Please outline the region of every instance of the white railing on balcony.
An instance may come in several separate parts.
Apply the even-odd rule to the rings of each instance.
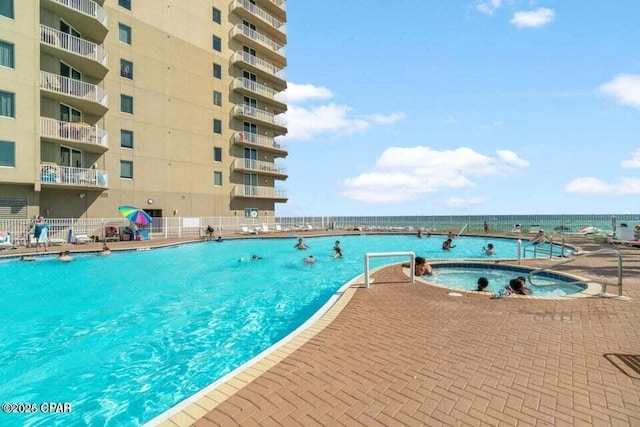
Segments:
[[[105,10],[93,0],[51,0],[56,3],[57,3],[84,14],[92,17],[99,21],[106,28],[108,24],[108,16]]]
[[[40,87],[44,89],[98,103],[106,107],[108,106],[108,96],[106,92],[98,86],[52,73],[40,71]]]
[[[257,145],[265,148],[269,148],[283,151],[287,150],[285,144],[274,140],[274,138],[253,133],[249,132],[236,132],[234,135],[234,141],[238,143],[244,144],[248,143]]]
[[[47,26],[40,25],[41,31],[41,42],[86,58],[91,59],[107,67],[108,61],[108,55],[105,49],[96,44],[75,36],[68,34]]]
[[[256,82],[246,78],[239,77],[233,80],[232,90],[233,89],[243,88],[254,93],[267,97],[271,99],[277,100],[281,101],[275,97],[279,92],[265,85]]]
[[[284,70],[273,65],[268,62],[246,52],[235,52],[233,58],[233,62],[241,61],[260,69],[265,72],[274,76],[280,79],[285,80]]]
[[[261,33],[252,29],[248,26],[240,24],[237,24],[233,29],[231,33],[232,37],[237,35],[242,34],[249,38],[266,47],[276,53],[282,56],[285,56],[285,47],[278,43]]]
[[[248,0],[234,0],[230,6],[230,10],[240,7],[246,10],[253,15],[257,17],[271,26],[283,33],[287,32],[286,31],[285,23],[279,20],[268,13],[262,9],[253,4]]]
[[[91,126],[80,122],[68,122],[56,120],[51,118],[40,117],[41,129],[41,136],[84,143],[108,148],[108,136],[106,131],[95,126]]]
[[[255,108],[248,105],[238,105],[234,107],[234,114],[252,118],[280,126],[286,126],[283,117],[276,116],[272,113]]]
[[[278,198],[283,199],[287,198],[286,191],[281,189],[270,187],[259,186],[245,185],[238,185],[234,187],[233,194],[235,196],[253,197],[272,198]]]
[[[65,185],[82,186],[104,188],[108,187],[108,172],[96,169],[62,166],[52,163],[42,163],[40,170],[40,181],[44,184],[54,184]]]
[[[270,2],[274,4],[284,11],[286,11],[286,1],[284,0],[270,0]]]
[[[286,174],[286,168],[283,167],[275,163],[251,159],[234,159],[233,166],[234,169],[239,169],[248,170],[271,173],[280,174]]]

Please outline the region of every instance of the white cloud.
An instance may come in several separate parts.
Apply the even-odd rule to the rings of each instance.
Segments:
[[[476,196],[474,197],[450,197],[445,201],[445,205],[455,208],[463,208],[478,205],[483,203],[489,200],[485,197]]]
[[[622,161],[620,165],[624,168],[640,168],[640,147],[638,147],[632,155],[632,159]]]
[[[288,128],[288,134],[282,138],[288,140],[308,140],[322,134],[333,134],[348,135],[363,132],[375,125],[390,125],[404,119],[406,115],[402,112],[396,112],[389,114],[376,113],[357,117],[353,115],[353,110],[350,106],[331,103],[322,103],[318,105],[302,105],[305,101],[330,99],[334,95],[329,89],[308,84],[301,84],[289,83],[286,92],[286,99],[288,103],[288,111],[282,116]]]
[[[440,151],[424,146],[406,148],[396,147],[386,148],[370,171],[343,181],[344,189],[339,193],[348,198],[367,203],[383,203],[409,201],[417,199],[425,194],[447,189],[473,188],[477,185],[472,179],[484,176],[510,175],[529,164],[514,153],[507,151],[500,151],[497,157],[486,156],[466,147]]]
[[[600,92],[613,97],[620,103],[624,105],[628,105],[636,108],[640,108],[640,74],[620,74],[611,81],[603,84],[599,88]]]
[[[328,89],[321,86],[320,87],[309,84],[299,84],[287,82],[287,89],[282,93],[287,103],[298,103],[313,99],[329,99],[333,97],[333,93]]]
[[[512,19],[510,21],[511,24],[521,28],[534,28],[543,26],[551,22],[555,19],[555,13],[552,9],[544,8],[538,8],[537,10],[524,12],[515,12]]]
[[[565,186],[565,192],[582,195],[596,195],[615,196],[636,195],[640,194],[640,178],[623,178],[618,183],[612,184],[608,184],[597,178],[591,177],[580,177],[573,180]]]
[[[493,14],[495,10],[499,8],[502,2],[502,0],[487,0],[481,1],[479,0],[476,4],[476,10],[477,10],[482,13],[486,14],[491,15]]]

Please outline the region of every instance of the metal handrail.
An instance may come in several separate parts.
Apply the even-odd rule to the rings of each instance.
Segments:
[[[548,252],[549,258],[550,260],[553,256],[554,243],[553,236],[547,238],[549,246],[549,250]],[[566,243],[565,242],[565,235],[561,234],[562,241],[560,245],[560,256],[564,256],[565,252]],[[532,250],[534,259],[536,257],[539,249],[542,253],[546,253],[548,251],[543,250],[536,245],[535,244]],[[529,244],[524,248],[523,253],[526,259],[526,254],[529,248],[530,252]]]
[[[602,283],[603,287],[603,294],[606,293],[606,287],[610,285],[618,287],[618,296],[622,296],[622,256],[617,250],[604,248],[606,249],[598,249],[598,250],[577,255],[575,257],[561,260],[551,265],[533,270],[528,274],[530,283],[535,286],[545,286],[557,283],[535,285],[531,279],[534,275],[546,270],[548,270],[557,266],[572,262],[579,258],[586,257],[601,253],[611,253],[618,257],[618,280],[616,284]],[[564,284],[569,284],[584,283],[584,281],[576,281],[572,282],[561,282]]]
[[[415,259],[416,257],[414,252],[409,251],[407,252],[395,252],[373,253],[365,253],[364,258],[364,264],[365,286],[366,288],[370,288],[370,266],[369,264],[370,258],[377,257],[389,257],[410,256],[410,274],[411,282],[415,284]]]

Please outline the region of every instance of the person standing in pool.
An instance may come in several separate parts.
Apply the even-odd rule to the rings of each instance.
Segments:
[[[302,238],[299,238],[298,241],[294,247],[295,248],[301,250],[305,250],[309,248],[307,244],[304,242]]]
[[[455,245],[452,244],[452,240],[453,239],[449,238],[447,240],[443,242],[442,247],[443,250],[447,250],[447,251],[453,248],[455,248]]]
[[[335,244],[333,248],[334,252],[334,258],[339,258],[343,256],[341,245],[340,246],[340,241],[336,240]]]
[[[476,291],[485,291],[489,284],[489,282],[487,278],[485,277],[480,277],[477,282],[477,287]]]
[[[483,247],[483,250],[486,255],[492,255],[496,252],[492,243],[490,243],[485,247]]]
[[[34,237],[36,241],[36,252],[38,252],[40,244],[43,244],[44,248],[44,252],[48,250],[48,232],[50,225],[46,221],[43,215],[37,217],[37,221],[33,227]]]

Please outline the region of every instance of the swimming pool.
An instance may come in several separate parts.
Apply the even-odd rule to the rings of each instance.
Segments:
[[[584,291],[588,286],[584,283],[575,283],[577,279],[567,276],[549,272],[545,272],[535,275],[533,282],[529,282],[528,275],[533,269],[508,265],[471,264],[470,263],[433,263],[433,275],[422,277],[427,282],[455,290],[472,291],[476,290],[478,277],[488,278],[489,284],[485,291],[496,293],[504,289],[511,279],[521,276],[527,277],[527,285],[532,291],[531,295],[545,297],[564,296]]]
[[[448,252],[441,250],[442,237],[418,239],[414,236],[391,235],[339,236],[344,252],[344,258],[332,259],[333,236],[306,239],[310,247],[306,252],[292,249],[295,239],[255,239],[199,243],[146,251],[133,251],[104,257],[97,255],[77,255],[72,263],[62,263],[49,256],[30,263],[7,260],[0,261],[3,279],[0,283],[0,316],[6,323],[0,333],[0,360],[5,368],[0,375],[0,394],[7,402],[70,402],[72,413],[0,414],[0,425],[80,425],[91,424],[140,425],[223,376],[293,331],[321,307],[343,284],[362,272],[364,252],[413,251],[430,259],[457,258],[491,259],[480,249],[491,241],[496,247],[496,257],[515,257],[517,245],[514,240],[462,237],[455,240],[457,247]],[[370,261],[373,267],[404,259],[384,258]],[[312,254],[318,261],[313,265],[303,265],[302,258]],[[249,260],[254,253],[265,258],[257,261]]]

